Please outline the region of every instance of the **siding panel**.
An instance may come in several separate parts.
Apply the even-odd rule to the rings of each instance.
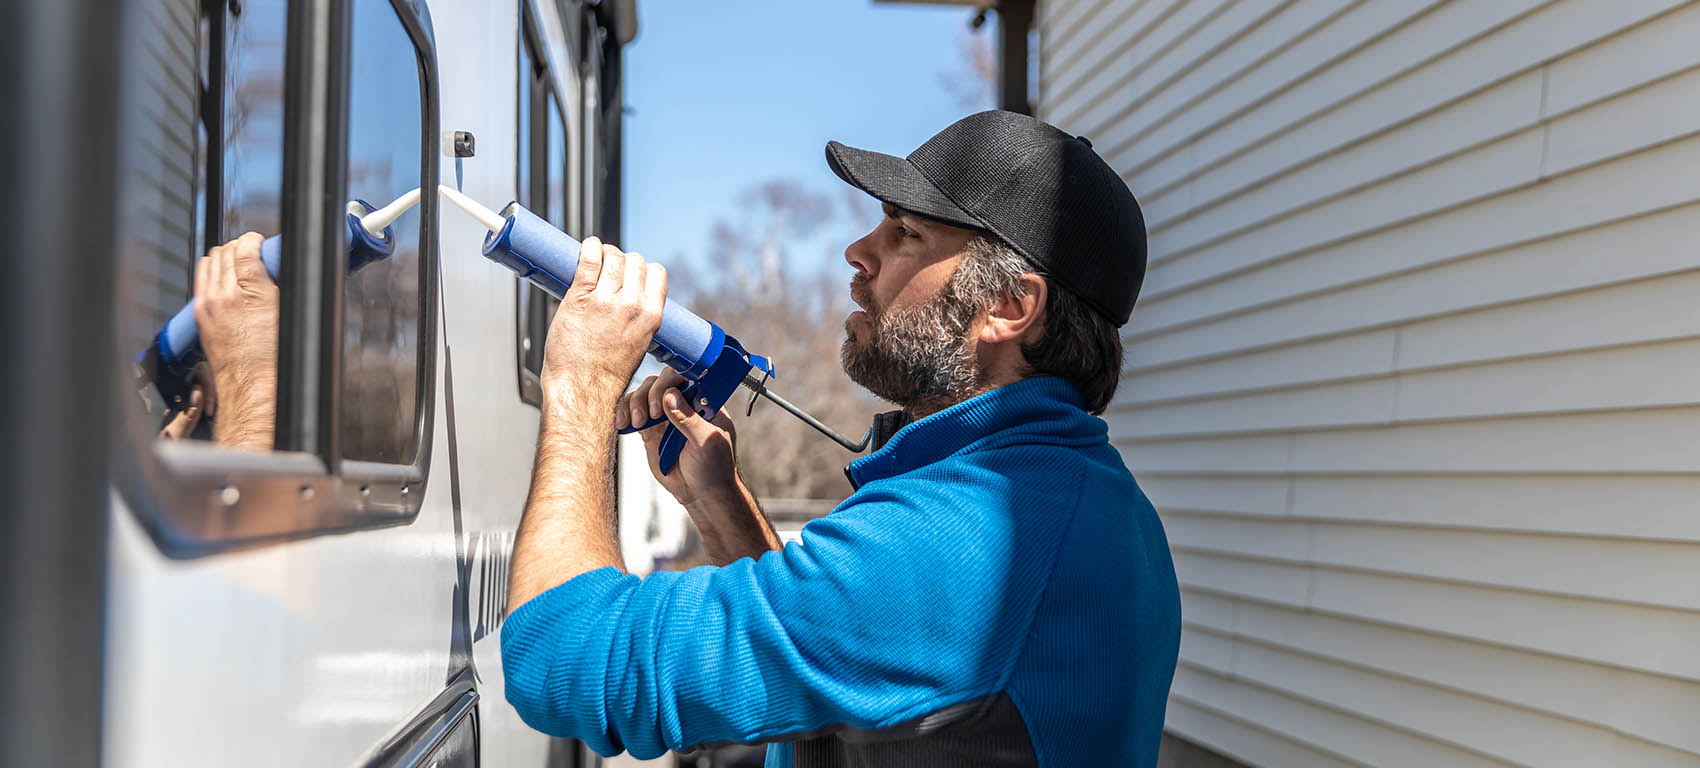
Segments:
[[[1700,3],[1668,0],[1344,0],[1040,3],[1041,117],[1091,138],[1145,206],[1152,256],[1142,299],[1128,327],[1122,386],[1105,417],[1115,443],[1164,518],[1182,585],[1185,631],[1166,727],[1177,736],[1257,765],[1700,765],[1700,530],[1700,173]]]
[[[1234,627],[1209,627],[1215,631],[1297,651],[1307,651],[1360,666],[1533,710],[1545,710],[1580,722],[1597,723],[1631,737],[1670,744],[1692,752],[1700,749],[1691,714],[1700,703],[1700,689],[1672,678],[1401,629],[1369,622],[1248,603],[1237,613]]]
[[[1191,41],[1199,28],[1214,20],[1229,4],[1223,0],[1186,0],[1185,2],[1151,3],[1147,5],[1155,13],[1136,12],[1125,18],[1121,24],[1109,30],[1105,39],[1119,43],[1119,49],[1106,60],[1098,57],[1099,65],[1086,72],[1075,83],[1061,77],[1054,86],[1068,98],[1057,103],[1058,121],[1079,123],[1078,113],[1095,102],[1119,80],[1136,80],[1152,66],[1153,62],[1171,53],[1174,48]],[[1153,45],[1140,45],[1147,38],[1153,41]]]
[[[1296,41],[1333,22],[1336,17],[1361,4],[1364,0],[1308,0],[1292,3],[1235,42],[1232,51],[1211,56],[1168,86],[1156,88],[1153,92],[1132,94],[1133,102],[1124,108],[1120,116],[1100,128],[1089,124],[1076,126],[1061,120],[1057,125],[1090,132],[1107,158],[1115,148],[1121,148],[1175,118],[1184,110],[1208,99],[1246,77],[1260,70]],[[1114,101],[1127,97],[1128,93],[1117,89],[1109,98]]]
[[[1523,245],[1456,258],[1447,253],[1425,252],[1413,242],[1408,250],[1378,249],[1381,258],[1371,260],[1359,249],[1327,249],[1203,286],[1183,299],[1141,301],[1124,337],[1131,341],[1211,320],[1313,297],[1326,301],[1339,296],[1354,296],[1373,305],[1361,326],[1398,322],[1587,289],[1694,269],[1697,264],[1686,247],[1700,221],[1700,206],[1688,205],[1575,231]]]
[[[1078,126],[1092,136],[1097,130],[1113,127],[1118,117],[1130,111],[1152,95],[1202,66],[1224,47],[1244,35],[1251,34],[1266,22],[1291,6],[1294,0],[1279,2],[1231,2],[1189,37],[1179,41],[1172,49],[1157,57],[1143,70],[1124,77],[1106,79],[1106,91],[1096,92],[1077,118],[1056,117],[1058,121]]]
[[[1168,703],[1167,729],[1193,742],[1211,744],[1214,751],[1242,761],[1274,766],[1302,766],[1306,768],[1350,768],[1365,764],[1347,761],[1271,732],[1180,700],[1176,698]]]
[[[1356,716],[1352,713],[1306,701],[1189,664],[1182,664],[1176,672],[1172,698],[1243,722],[1258,723],[1305,743],[1323,746],[1346,759],[1368,765],[1455,766],[1462,768],[1500,768],[1511,764],[1473,753]],[[1263,764],[1264,755],[1248,756],[1256,764]]]

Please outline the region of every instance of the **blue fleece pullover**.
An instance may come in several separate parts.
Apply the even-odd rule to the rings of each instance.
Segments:
[[[527,602],[507,618],[501,633],[506,696],[528,725],[550,734],[581,739],[603,756],[625,749],[642,758],[709,743],[780,741],[839,728],[884,729],[966,702],[1003,693],[1019,712],[1040,766],[1154,765],[1179,640],[1180,598],[1161,522],[1107,438],[1106,424],[1083,410],[1080,395],[1062,379],[1040,377],[1013,383],[916,421],[847,469],[857,490],[830,514],[805,525],[799,543],[724,566],[632,576],[608,567],[583,574]],[[790,765],[789,744],[770,746],[768,765]]]

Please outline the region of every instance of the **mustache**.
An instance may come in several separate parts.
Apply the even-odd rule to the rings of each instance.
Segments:
[[[850,295],[853,302],[863,309],[872,313],[873,298],[868,284],[869,280],[865,275],[858,273],[852,277],[849,287]]]

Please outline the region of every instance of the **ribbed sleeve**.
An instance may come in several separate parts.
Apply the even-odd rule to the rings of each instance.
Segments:
[[[609,567],[585,573],[526,602],[505,620],[501,635],[504,683],[507,697],[525,723],[542,732],[586,739],[592,748],[605,755],[618,753],[623,747],[607,738],[607,720],[602,707],[606,698],[603,678],[553,674],[560,661],[590,652],[605,653],[615,645],[613,633],[620,626],[618,621],[576,621],[579,616],[615,617],[626,607],[636,578]]]

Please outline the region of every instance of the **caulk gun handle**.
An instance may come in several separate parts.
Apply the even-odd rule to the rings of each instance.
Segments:
[[[658,448],[657,457],[658,468],[664,475],[669,474],[677,464],[687,440],[677,426],[670,424],[668,417],[664,414],[640,425],[633,425],[617,430],[618,434],[631,434],[643,431],[662,424],[667,425]],[[709,420],[714,418],[719,409],[701,402],[701,388],[695,381],[686,381],[680,388],[680,393],[684,400],[702,419]]]

